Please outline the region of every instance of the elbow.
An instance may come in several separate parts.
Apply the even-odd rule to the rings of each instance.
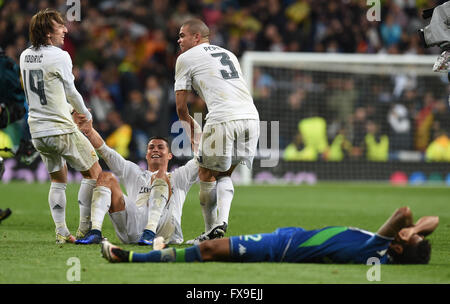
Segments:
[[[439,225],[439,217],[437,216],[431,216],[432,220],[433,223],[435,228]]]
[[[411,209],[407,206],[403,206],[405,207],[400,207],[397,211],[397,213],[401,216],[406,218],[407,217],[411,217],[412,215]]]

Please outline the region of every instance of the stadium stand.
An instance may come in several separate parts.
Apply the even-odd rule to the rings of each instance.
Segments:
[[[81,22],[68,22],[69,32],[64,48],[72,56],[77,87],[94,114],[95,126],[104,138],[116,137],[118,124],[131,127],[130,140],[122,141],[121,148],[130,160],[137,161],[142,158],[145,139],[156,134],[171,137],[169,126],[177,119],[173,89],[175,60],[179,53],[177,42],[179,25],[193,16],[202,18],[211,29],[211,43],[224,46],[241,58],[246,51],[335,53],[342,54],[439,54],[439,47],[423,48],[416,31],[428,23],[420,16],[423,10],[440,4],[446,1],[407,1],[397,0],[381,1],[381,21],[368,21],[366,15],[369,6],[366,1],[286,0],[239,1],[235,0],[153,0],[97,1],[81,1]],[[286,148],[296,138],[298,124],[313,113],[327,120],[328,129],[332,120],[351,125],[351,149],[345,139],[346,128],[335,130],[334,134],[341,134],[333,147],[334,138],[328,138],[328,145],[333,148],[334,159],[364,157],[359,149],[367,141],[374,142],[366,136],[366,122],[372,120],[370,108],[361,107],[360,89],[354,79],[330,79],[329,86],[335,86],[336,93],[319,108],[308,102],[316,84],[306,75],[299,75],[297,80],[305,85],[293,91],[287,103],[276,108],[260,107],[261,120],[270,121],[289,113],[298,119],[280,122],[280,129],[285,130],[280,139],[281,149]],[[387,161],[386,144],[390,149],[419,151],[424,154],[431,142],[444,133],[450,136],[450,113],[445,89],[440,95],[415,90],[391,91],[395,98],[387,97],[383,89],[375,85],[366,88],[367,98],[392,98],[392,107],[385,102],[377,111],[384,113],[376,118],[377,128],[390,137],[377,152],[385,155],[372,156],[379,160]],[[28,46],[28,21],[37,10],[46,7],[54,7],[64,13],[68,8],[65,0],[45,1],[5,0],[0,2],[0,45],[10,57],[18,61],[20,52]],[[254,86],[255,103],[262,104],[270,102],[272,94],[277,90],[284,90],[282,81],[269,73],[255,69],[254,74],[259,80]],[[193,95],[190,101],[191,112],[206,112],[205,104]],[[345,153],[336,150],[337,141],[346,143]],[[330,151],[319,155],[318,160],[326,160]],[[302,133],[304,142],[309,138]]]

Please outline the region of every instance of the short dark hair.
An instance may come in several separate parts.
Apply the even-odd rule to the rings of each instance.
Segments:
[[[188,27],[187,31],[193,34],[198,33],[202,36],[200,37],[208,38],[209,40],[210,32],[210,31],[208,27],[202,20],[195,18],[193,19],[188,20],[182,24],[183,27]]]
[[[60,24],[64,24],[64,20],[60,12],[50,8],[47,8],[40,11],[34,15],[31,19],[29,29],[29,36],[31,43],[33,47],[39,49],[40,46],[47,45],[47,34],[53,32],[53,21]]]
[[[428,264],[430,259],[431,253],[431,245],[428,240],[425,239],[414,245],[408,245],[410,244],[403,245],[403,252],[400,254],[396,252],[390,247],[387,252],[392,259],[392,264]]]
[[[170,153],[171,153],[171,151],[170,142],[168,138],[161,136],[153,136],[149,139],[148,143],[150,143],[150,141],[155,139],[160,140],[162,140],[166,142],[168,148]]]

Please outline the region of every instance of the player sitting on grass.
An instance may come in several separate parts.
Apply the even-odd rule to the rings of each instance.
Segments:
[[[138,165],[124,159],[119,153],[108,147],[95,129],[90,124],[83,131],[96,150],[104,160],[112,172],[102,172],[99,176],[93,194],[91,214],[92,228],[83,239],[77,240],[75,244],[92,244],[99,243],[102,239],[101,231],[104,218],[108,210],[118,238],[124,243],[137,243],[141,245],[152,245],[156,236],[162,236],[165,242],[178,244],[183,242],[181,223],[182,208],[188,191],[198,178],[198,162],[194,159],[190,160],[187,164],[178,168],[173,173],[167,173],[168,163],[172,156],[168,141],[161,137],[152,137],[148,143],[146,157],[148,169],[143,171]],[[82,124],[85,117],[75,112],[73,115],[76,122]],[[123,193],[116,175],[124,186],[127,196]],[[200,126],[196,125],[198,131]]]
[[[331,227],[309,231],[302,228],[293,227],[281,228],[272,233],[238,236],[227,238],[204,241],[198,245],[183,249],[167,248],[160,250],[154,250],[147,253],[137,253],[130,251],[125,251],[105,240],[102,243],[102,251],[103,257],[111,262],[200,262],[213,261],[236,262],[281,262],[304,263],[347,263],[366,264],[368,259],[374,257],[379,259],[382,264],[390,263],[401,264],[427,264],[430,258],[431,244],[423,237],[430,234],[438,227],[439,220],[438,216],[427,216],[420,218],[414,226],[411,210],[407,207],[401,207],[394,212],[375,234],[361,229],[341,226]]]

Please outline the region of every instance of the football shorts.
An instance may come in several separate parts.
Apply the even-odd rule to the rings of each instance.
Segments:
[[[260,130],[259,120],[250,119],[246,120],[237,120],[220,123],[208,124],[207,122],[204,127],[198,154],[197,158],[200,166],[209,169],[221,172],[229,170],[232,165],[236,165],[243,162],[250,170],[256,153]]]
[[[124,194],[125,206],[125,210],[112,213],[109,213],[117,236],[123,244],[134,244],[138,242],[148,222],[148,204],[136,204],[136,199],[128,197]],[[174,204],[169,201],[169,204],[164,208],[157,226],[156,236],[162,236],[167,241],[171,241],[175,228],[175,221],[172,214]]]
[[[43,161],[49,173],[57,172],[63,168],[66,162],[74,169],[81,172],[89,170],[99,159],[92,145],[89,141],[78,129],[76,132],[66,134],[37,138],[32,139],[33,145],[40,154]]]

